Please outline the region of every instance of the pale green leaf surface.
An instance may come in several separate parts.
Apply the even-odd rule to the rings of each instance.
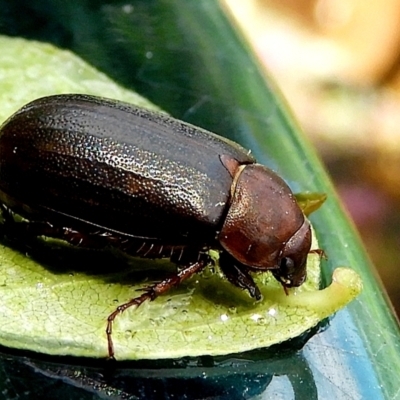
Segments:
[[[117,359],[151,359],[201,355],[205,354],[218,355],[240,352],[270,345],[298,336],[351,301],[362,290],[359,278],[353,270],[341,268],[336,270],[332,284],[323,290],[319,290],[319,255],[310,253],[308,264],[308,280],[300,288],[292,289],[287,297],[281,286],[268,274],[261,274],[255,277],[264,297],[261,302],[255,302],[245,293],[224,280],[219,273],[208,270],[151,303],[145,303],[138,309],[131,308],[116,319],[113,336]],[[170,269],[168,263],[145,260],[135,260],[133,267],[120,272],[97,275],[65,271],[55,272],[10,248],[1,245],[0,250],[1,278],[0,283],[0,343],[5,346],[31,350],[48,354],[99,357],[107,357],[107,347],[105,334],[106,318],[119,304],[134,296],[137,290],[145,286],[149,281],[135,279],[131,270],[145,269],[153,279],[155,273],[149,268]],[[120,259],[116,257],[114,261],[118,263]]]
[[[135,93],[119,86],[105,75],[101,73],[67,50],[61,50],[49,44],[26,40],[18,38],[11,38],[0,35],[0,46],[1,50],[0,59],[0,123],[28,102],[41,97],[56,94],[77,93],[90,94],[118,99],[154,109],[158,109],[152,103]]]
[[[292,289],[287,297],[281,286],[268,274],[258,274],[255,279],[263,295],[263,301],[255,302],[245,293],[224,280],[217,271],[209,269],[151,303],[145,303],[138,309],[131,308],[115,320],[113,337],[117,359],[151,359],[203,355],[219,355],[239,352],[272,345],[297,336],[314,326],[320,321],[343,307],[361,291],[360,277],[351,270],[341,268],[335,271],[331,286],[319,291],[319,255],[310,253],[308,265],[308,280],[300,288]],[[108,256],[110,260],[109,273],[94,274],[95,267],[90,264],[90,272],[77,272],[74,263],[68,268],[57,269],[54,265],[44,266],[16,250],[0,245],[0,345],[57,355],[100,357],[108,356],[105,329],[107,316],[120,304],[137,295],[137,291],[155,278],[154,270],[175,269],[165,261],[134,260],[130,268],[114,268],[124,262],[121,257]],[[152,106],[135,94],[123,89],[67,51],[60,51],[49,45],[0,37],[0,66],[2,106],[0,119],[4,120],[21,106],[34,98],[57,93],[91,93],[147,106]],[[54,246],[55,241],[50,241],[50,248],[74,251],[69,246]],[[49,248],[49,244],[38,243],[45,250]],[[143,280],[145,270],[149,280]]]

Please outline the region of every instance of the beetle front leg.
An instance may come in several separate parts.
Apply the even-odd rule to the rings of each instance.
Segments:
[[[144,293],[119,306],[108,316],[106,332],[108,344],[108,353],[110,359],[114,359],[114,347],[112,337],[113,323],[116,317],[127,309],[134,306],[138,307],[146,301],[152,301],[160,295],[163,294],[175,286],[177,286],[185,280],[204,269],[208,262],[208,257],[205,256],[183,268],[177,274],[165,279],[160,282],[147,287],[144,289]]]
[[[240,288],[248,291],[251,297],[255,298],[256,300],[260,300],[262,296],[260,291],[258,287],[249,273],[245,265],[241,264],[225,251],[223,251],[220,256],[219,263],[220,268],[229,282]]]

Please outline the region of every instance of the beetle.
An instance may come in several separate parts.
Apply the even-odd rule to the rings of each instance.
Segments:
[[[131,306],[139,306],[146,300],[151,300],[200,271],[210,262],[209,250],[214,249],[220,252],[219,267],[231,283],[247,291],[254,299],[261,300],[261,293],[251,276],[252,272],[270,271],[285,289],[302,285],[306,277],[306,261],[311,245],[310,226],[287,184],[275,172],[260,164],[241,146],[217,135],[166,115],[114,100],[79,94],[67,94],[40,98],[26,105],[9,118],[0,128],[0,200],[6,227],[24,237],[43,235],[64,240],[76,246],[101,247],[112,246],[130,255],[148,258],[168,258],[177,265],[177,274],[144,289],[142,294],[119,306],[107,318],[108,357],[114,358],[112,327],[115,317]],[[12,213],[20,214],[26,221],[15,222]]]

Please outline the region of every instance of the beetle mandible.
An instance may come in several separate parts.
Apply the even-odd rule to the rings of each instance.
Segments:
[[[301,285],[306,277],[306,261],[311,245],[310,226],[287,184],[271,170],[257,163],[247,150],[235,143],[205,130],[162,114],[113,100],[86,95],[67,94],[45,97],[29,103],[8,119],[0,129],[0,201],[7,224],[25,235],[59,238],[77,246],[96,247],[112,246],[134,256],[153,258],[167,257],[178,266],[178,272],[169,278],[150,286],[139,296],[118,307],[107,319],[108,356],[113,357],[112,324],[117,315],[132,306],[151,300],[203,269],[211,261],[207,250],[214,249],[220,252],[219,267],[230,282],[248,291],[253,298],[260,299],[261,294],[250,273],[270,271],[285,289]],[[11,213],[22,215],[27,221],[15,222]]]

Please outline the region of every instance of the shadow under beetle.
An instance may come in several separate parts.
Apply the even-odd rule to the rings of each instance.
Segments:
[[[301,285],[306,277],[306,261],[311,245],[310,226],[287,184],[271,170],[259,164],[244,148],[233,142],[202,129],[162,114],[113,100],[84,95],[68,94],[41,98],[26,105],[7,120],[0,129],[0,197],[6,226],[23,237],[44,236],[63,239],[76,246],[97,247],[113,246],[130,255],[149,258],[168,258],[178,266],[177,274],[144,289],[142,294],[119,306],[108,318],[107,333],[109,358],[113,358],[112,324],[117,315],[132,306],[138,306],[147,300],[151,300],[203,269],[210,261],[208,250],[213,249],[220,251],[220,268],[230,282],[248,291],[253,298],[260,299],[261,294],[249,272],[270,271],[285,289]],[[11,213],[21,214],[27,221],[15,222]]]

